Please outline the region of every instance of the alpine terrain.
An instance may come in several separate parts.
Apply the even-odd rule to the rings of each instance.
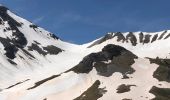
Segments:
[[[79,45],[68,43],[61,40],[60,38],[38,26],[16,15],[7,8],[3,6],[0,6],[0,100],[170,100],[170,32],[169,30],[151,33],[143,32],[128,32],[124,33],[118,32],[111,32],[102,37],[87,44]]]

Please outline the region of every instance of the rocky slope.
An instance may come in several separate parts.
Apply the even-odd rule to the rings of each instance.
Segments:
[[[106,34],[105,36],[86,44],[78,45],[65,42],[60,40],[60,38],[38,26],[14,14],[7,8],[3,6],[0,6],[0,77],[0,100],[170,100],[170,55],[169,57],[170,50],[170,45],[168,44],[170,40],[170,31],[168,30],[160,32],[149,33],[145,32],[129,32],[123,33],[119,32]]]

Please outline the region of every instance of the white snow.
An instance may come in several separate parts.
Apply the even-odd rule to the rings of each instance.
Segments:
[[[0,42],[0,91],[0,100],[43,100],[45,97],[48,100],[65,100],[72,100],[79,96],[91,86],[96,80],[100,80],[101,83],[100,88],[106,87],[107,92],[98,100],[120,100],[124,98],[129,98],[135,100],[146,100],[150,99],[154,97],[154,95],[149,93],[149,91],[153,85],[158,87],[165,88],[170,88],[170,83],[164,82],[160,82],[152,76],[158,65],[154,64],[150,64],[149,60],[144,57],[150,57],[154,58],[158,56],[164,58],[169,57],[170,50],[169,39],[162,40],[158,40],[153,43],[144,44],[140,44],[138,39],[138,43],[136,46],[132,46],[131,43],[125,43],[117,42],[117,38],[110,39],[98,45],[96,45],[90,48],[87,48],[88,46],[101,39],[100,38],[89,43],[81,45],[72,44],[60,40],[56,40],[50,37],[49,32],[39,27],[35,30],[29,27],[32,23],[16,15],[10,11],[6,12],[13,18],[19,22],[23,23],[22,27],[18,27],[20,31],[24,34],[28,42],[28,47],[35,41],[39,42],[43,46],[53,45],[64,50],[64,51],[56,55],[49,55],[44,56],[35,51],[28,51],[37,59],[31,59],[21,50],[18,51],[14,60],[17,64],[17,66],[11,65],[7,60],[7,58],[4,54],[4,47]],[[78,64],[84,57],[93,52],[97,52],[101,51],[103,47],[108,44],[114,44],[122,46],[129,50],[138,56],[139,58],[135,60],[135,62],[132,67],[135,69],[135,73],[128,76],[133,77],[126,80],[122,79],[122,74],[118,72],[109,77],[98,76],[96,70],[94,69],[88,74],[77,74],[73,72],[63,73]],[[135,85],[137,87],[131,87],[131,91],[126,93],[120,94],[116,93],[116,89],[120,84]],[[34,83],[47,78],[53,75],[57,75],[58,74],[62,75],[44,83],[38,87],[34,89],[26,90],[34,85]],[[7,38],[7,37],[12,38],[12,31],[3,32],[4,27],[10,27],[6,21],[5,24],[0,26],[0,37]],[[21,82],[28,79],[31,79],[23,83],[17,85],[9,89],[4,89],[19,82]],[[150,33],[143,32],[146,34],[152,34],[152,38],[156,33],[159,37],[163,31],[162,32]],[[137,37],[140,32],[136,32],[135,36]],[[164,37],[166,37],[170,31],[168,31]],[[122,35],[127,35],[127,32]],[[162,86],[157,85],[162,83]],[[24,58],[20,58],[21,55]]]

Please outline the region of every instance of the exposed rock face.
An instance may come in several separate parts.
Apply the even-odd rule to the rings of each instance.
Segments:
[[[94,67],[98,73],[100,75],[108,77],[112,75],[115,72],[120,72],[125,78],[126,74],[132,74],[135,70],[130,66],[134,63],[134,59],[138,58],[138,57],[129,51],[124,48],[123,47],[111,44],[110,44],[106,46],[102,49],[102,51],[97,53],[93,53],[87,56],[76,66],[72,69],[71,70],[77,73],[89,73],[93,68]],[[111,62],[107,63],[105,63],[109,61]]]
[[[170,33],[164,38],[165,39],[166,39],[170,37]]]
[[[166,39],[170,37],[170,32],[168,35],[168,31],[164,31],[163,34],[162,32],[158,38],[158,34],[154,34],[154,35],[147,33],[144,34],[143,32],[138,33],[130,32],[127,34],[119,32],[114,33],[110,33],[106,35],[102,38],[91,44],[88,48],[90,48],[96,45],[98,45],[108,40],[110,40],[116,38],[117,38],[117,42],[128,43],[130,42],[132,46],[135,46],[141,43],[144,45],[145,44],[152,43],[158,40],[161,40]]]
[[[114,37],[112,35],[114,34],[108,34],[106,35],[102,38],[99,40],[98,40],[94,43],[87,48],[89,48],[97,44],[99,44],[103,43],[103,42],[108,40]]]
[[[151,41],[151,43],[157,40],[158,36],[158,34],[154,35],[154,36]]]
[[[4,49],[6,52],[5,54],[8,58],[13,59],[15,58],[15,54],[18,50],[18,48],[23,48],[27,45],[27,41],[26,38],[22,32],[21,33],[19,29],[18,28],[18,27],[22,27],[22,24],[13,19],[12,17],[7,14],[8,8],[4,7],[5,6],[0,6],[0,10],[1,24],[5,24],[5,22],[8,22],[9,27],[7,27],[7,30],[11,30],[12,32],[12,34],[13,38],[9,39],[11,38],[2,38],[1,36],[0,41],[3,44],[4,48]],[[5,32],[7,31],[5,30],[4,30]]]
[[[163,81],[170,82],[170,59],[163,59],[157,58],[155,59],[149,58],[151,63],[154,63],[159,65],[159,66],[153,74],[153,77],[159,80],[159,81]]]
[[[159,40],[161,40],[167,32],[168,31],[164,31],[160,36],[158,39]]]
[[[170,88],[159,88],[155,86],[154,85],[150,91],[150,93],[154,94],[155,96],[156,97],[151,100],[169,100],[170,96]]]
[[[137,40],[135,36],[131,31],[126,37],[126,39],[127,43],[129,39],[134,47],[135,45],[136,47],[137,41]]]
[[[51,80],[55,78],[60,76],[60,74],[58,75],[53,75],[45,79],[39,81],[34,84],[34,86],[28,88],[27,90],[30,90],[35,88],[46,82]]]
[[[140,43],[143,43],[144,38],[143,40],[144,37],[144,34],[141,32],[140,31],[139,38]]]
[[[41,49],[38,45],[33,43],[31,46],[28,46],[28,50],[32,51],[35,50],[36,51],[40,54],[44,55],[44,57],[47,53],[46,52],[42,50],[42,47]]]
[[[150,41],[150,37],[152,36],[148,34],[146,35],[145,36],[145,37],[143,41],[143,44],[151,42]]]
[[[46,52],[47,54],[56,55],[61,52],[65,50],[63,50],[53,45],[48,45],[47,47],[43,47],[43,48]]]
[[[28,46],[28,50],[33,51],[34,50],[38,52],[40,54],[44,56],[48,54],[56,55],[57,54],[63,51],[64,50],[62,50],[59,48],[55,46],[51,45],[50,45],[46,47],[42,47],[42,48],[39,46],[40,44],[31,43],[33,44],[30,46]]]
[[[39,28],[37,27],[39,26],[33,24],[29,25],[31,27],[29,28],[33,28],[36,32],[38,30],[35,30]]]
[[[96,80],[98,81],[94,81],[96,82],[90,87],[82,94],[78,97],[73,100],[96,100],[104,95],[104,94],[108,91],[104,89],[106,88],[99,88],[100,84],[101,84],[99,80]]]
[[[5,26],[6,22],[9,26],[5,27],[6,28],[2,30],[4,30],[4,34],[10,34],[7,32],[11,31],[12,32],[12,36],[7,36],[7,38],[1,37],[0,36],[0,41],[3,45],[4,46],[4,50],[6,51],[5,55],[10,59],[14,59],[16,57],[16,53],[17,53],[19,49],[25,49],[23,48],[27,46],[28,41],[24,34],[26,33],[22,33],[19,28],[22,28],[23,27],[23,23],[21,22],[19,22],[9,15],[8,10],[9,12],[9,9],[3,6],[0,6],[0,24],[4,26]],[[40,47],[39,49],[35,44],[32,44],[32,45],[38,52],[39,53],[43,55],[46,55],[45,52],[41,51]],[[38,32],[37,29],[38,31],[38,26],[34,24],[29,24],[30,28],[32,28],[37,32]],[[52,38],[57,40],[59,39],[58,37],[51,33],[47,34]],[[52,53],[50,52],[51,54],[55,54],[53,53],[55,52],[56,55],[58,50],[58,52],[60,52],[59,47],[57,51],[52,50]],[[50,50],[55,48],[54,46],[50,46],[51,49]],[[56,49],[58,48],[56,47],[55,49]],[[26,34],[28,34],[27,32]],[[31,48],[30,50],[32,50]]]
[[[113,38],[116,37],[117,37],[117,41],[120,42],[120,41],[124,42],[126,39],[122,33],[120,32],[118,32],[114,34]]]
[[[129,92],[130,91],[130,87],[135,86],[137,85],[127,85],[124,84],[120,85],[117,89],[117,93],[122,93]]]
[[[23,33],[19,31],[18,27],[22,27],[22,24],[13,19],[12,17],[7,14],[7,10],[8,10],[6,7],[2,6],[0,8],[0,17],[1,17],[3,22],[7,21],[9,25],[10,26],[6,29],[11,30],[12,30],[13,34],[11,34],[15,37],[11,39],[13,40],[11,40],[14,44],[15,45],[18,47],[19,47],[23,48],[27,43],[27,41]]]
[[[129,99],[126,98],[124,99],[121,100],[131,100],[133,99]]]

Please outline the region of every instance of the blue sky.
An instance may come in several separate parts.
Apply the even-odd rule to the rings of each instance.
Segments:
[[[63,40],[79,44],[86,43],[106,34],[108,32],[114,32],[121,31],[119,32],[136,31],[146,31],[150,32],[159,31],[163,30],[170,29],[170,12],[169,14],[170,6],[170,0],[0,0],[1,4],[5,5],[20,16],[26,19],[35,23],[49,31],[56,34],[58,36]]]

